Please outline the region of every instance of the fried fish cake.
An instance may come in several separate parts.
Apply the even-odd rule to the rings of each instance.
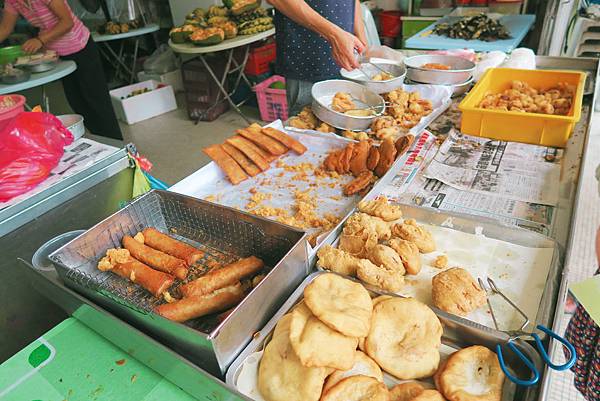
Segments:
[[[407,274],[416,275],[421,271],[422,265],[418,247],[413,243],[409,241],[399,238],[393,238],[388,241],[388,245],[395,250],[402,260],[405,269]]]
[[[471,312],[485,305],[487,301],[485,292],[465,269],[458,267],[454,267],[439,273],[432,278],[432,299],[435,306],[449,313],[455,314],[459,316],[466,316]]]
[[[418,248],[421,253],[429,253],[435,251],[436,247],[432,234],[422,226],[418,225],[414,219],[408,219],[401,223],[397,224],[392,227],[392,234],[397,237],[413,242]]]
[[[369,331],[372,311],[372,303],[368,292],[362,285],[335,274],[328,273],[318,276],[304,289],[304,301],[314,315],[329,327],[347,336],[354,337],[365,337]]]
[[[390,394],[390,401],[411,401],[417,396],[422,393],[425,389],[420,383],[416,382],[407,382],[396,385],[389,390]]]
[[[316,318],[304,303],[292,311],[292,319],[290,325],[290,341],[296,354],[304,366],[313,367],[328,367],[340,370],[346,370],[352,368],[354,361],[355,351],[358,343],[358,339],[354,337],[348,337],[332,329]]]
[[[322,268],[340,274],[350,276],[355,276],[358,265],[359,259],[342,249],[338,249],[328,245],[324,245],[317,253],[318,258],[317,265]]]
[[[400,206],[391,204],[385,196],[380,196],[375,199],[367,201],[363,201],[359,202],[358,207],[359,211],[370,215],[376,217],[378,217],[387,222],[389,222],[400,219],[402,216],[402,212]]]
[[[280,319],[276,326],[271,340],[265,348],[258,370],[258,388],[260,393],[266,401],[316,401],[320,399],[325,378],[331,373],[331,369],[323,367],[307,367],[303,365],[293,349],[289,339],[292,314],[287,314]]]
[[[431,376],[437,369],[440,359],[439,349],[441,345],[442,326],[439,320],[432,310],[424,304],[412,298],[391,297],[378,303],[374,306],[370,332],[365,341],[366,353],[377,362],[382,369],[400,379],[417,379]]]
[[[358,375],[343,379],[334,386],[324,393],[320,401],[389,401],[389,393],[385,384],[370,376]]]
[[[395,292],[399,291],[404,285],[404,275],[398,271],[387,267],[383,265],[376,265],[367,259],[361,259],[357,271],[357,277],[365,283],[378,287],[386,291]]]
[[[388,246],[381,244],[379,244],[369,248],[367,258],[377,266],[383,266],[389,271],[394,271],[401,275],[405,275],[405,270],[403,262],[400,256],[396,252],[395,250]]]
[[[502,398],[502,389],[505,376],[500,367],[496,353],[485,347],[476,345],[470,347],[464,348],[456,352],[450,356],[444,369],[439,376],[440,389],[446,398],[451,401],[500,401]]]
[[[323,393],[327,391],[336,384],[345,378],[358,375],[362,375],[372,377],[383,383],[383,373],[375,361],[374,361],[364,353],[360,351],[355,351],[353,367],[347,370],[336,370],[327,378],[323,389]]]

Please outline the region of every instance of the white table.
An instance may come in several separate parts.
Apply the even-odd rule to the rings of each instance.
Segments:
[[[275,34],[275,28],[253,35],[245,35],[226,40],[218,44],[210,46],[197,46],[190,43],[180,44],[176,44],[169,40],[169,45],[176,53],[197,55],[220,90],[221,94],[238,113],[250,124],[252,122],[243,113],[239,108],[245,101],[237,104],[231,99],[231,95],[236,91],[242,79],[251,87],[252,85],[246,76],[244,71],[248,58],[250,44],[267,38]],[[204,56],[208,53],[220,52],[221,51],[227,51],[227,61],[225,69],[220,78],[217,75],[210,67]],[[238,73],[232,88],[228,93],[225,87],[225,82],[229,74],[234,74]],[[244,55],[242,63],[238,63],[233,56],[234,50],[244,46]],[[221,95],[215,100],[215,105],[222,101]]]
[[[135,68],[137,61],[140,40],[142,36],[159,30],[159,25],[154,23],[138,29],[129,30],[129,32],[116,34],[101,34],[97,32],[92,32],[92,37],[94,41],[100,44],[100,49],[101,53],[109,63],[117,65],[116,75],[120,73],[121,69],[129,75],[129,83],[133,82],[135,78]],[[124,63],[123,57],[125,41],[123,40],[129,38],[135,38],[134,43],[133,58],[131,67]],[[121,40],[118,54],[114,51],[108,42],[117,40]]]
[[[75,71],[78,67],[74,61],[63,61],[58,62],[57,66],[53,69],[49,71],[41,73],[32,73],[29,80],[18,84],[8,85],[0,84],[0,95],[19,92],[32,88],[40,86],[42,87],[42,104],[45,110],[49,112],[49,100],[45,91],[45,84],[61,79]]]

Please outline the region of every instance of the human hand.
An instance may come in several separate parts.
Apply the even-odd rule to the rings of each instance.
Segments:
[[[337,64],[341,67],[347,70],[351,70],[360,67],[355,51],[355,50],[360,54],[364,51],[365,45],[354,35],[338,27],[335,28],[331,34],[326,37],[332,48],[332,55]]]
[[[22,50],[26,53],[31,54],[35,53],[40,50],[43,46],[43,43],[37,38],[33,38],[28,40],[22,45]]]

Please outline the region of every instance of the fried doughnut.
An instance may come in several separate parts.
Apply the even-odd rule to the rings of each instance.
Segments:
[[[320,401],[389,401],[389,394],[386,385],[371,376],[357,375],[343,379],[323,394]]]
[[[332,329],[316,318],[307,306],[304,303],[292,311],[292,319],[290,325],[290,342],[296,354],[304,366],[311,367],[328,367],[340,370],[346,370],[351,368],[354,363],[354,356],[358,341],[355,337],[348,337]]]
[[[319,276],[310,283],[304,290],[304,301],[315,316],[328,326],[347,336],[354,337],[365,337],[369,332],[372,309],[372,303],[368,292],[362,285],[335,274],[328,273]]]
[[[374,171],[374,172],[378,177],[382,177],[387,172],[394,162],[397,152],[395,146],[394,139],[390,137],[386,137],[382,142],[379,148],[379,152],[380,156],[379,161]]]
[[[390,401],[411,401],[417,396],[422,393],[425,389],[420,383],[416,382],[407,382],[396,385],[390,389]]]
[[[497,355],[486,347],[476,345],[459,350],[451,355],[439,377],[440,389],[446,398],[451,401],[500,401],[502,398],[502,390],[504,378],[504,374],[501,369],[498,360]]]
[[[440,309],[459,316],[466,316],[471,312],[485,305],[487,300],[485,291],[480,287],[468,271],[459,267],[454,267],[439,273],[432,278],[432,296],[433,304]]]
[[[354,364],[349,370],[336,370],[327,378],[323,389],[323,393],[327,391],[336,384],[345,378],[358,375],[362,375],[372,377],[383,383],[383,373],[377,364],[363,352],[359,351],[355,351],[354,358]]]
[[[365,213],[375,217],[378,217],[387,222],[388,222],[400,219],[402,216],[402,212],[400,206],[396,205],[390,204],[386,196],[380,196],[375,199],[368,201],[363,201],[359,202],[358,207],[359,211]]]
[[[322,367],[304,367],[295,353],[290,342],[290,328],[292,317],[290,313],[280,319],[276,326],[271,340],[265,348],[258,370],[258,390],[266,401],[316,401],[320,399],[325,378],[331,373],[331,369]]]
[[[418,225],[414,219],[408,219],[402,223],[397,224],[392,227],[392,234],[397,237],[413,242],[418,248],[421,253],[429,253],[435,251],[436,247],[432,234],[422,226]]]
[[[422,265],[418,247],[412,242],[399,238],[393,238],[388,241],[388,245],[395,250],[402,260],[405,269],[407,274],[416,275],[421,271]]]
[[[317,253],[318,258],[317,265],[322,268],[340,274],[355,277],[359,259],[342,249],[338,249],[328,245],[324,245]]]
[[[371,146],[371,144],[367,141],[363,140],[354,146],[353,153],[350,163],[350,172],[357,178],[362,172],[367,171],[367,160]]]
[[[190,266],[195,263],[204,256],[204,252],[182,241],[177,240],[169,235],[163,233],[152,227],[150,227],[143,230],[142,233],[145,244],[153,248],[178,258],[183,260]]]
[[[431,376],[437,369],[440,359],[439,349],[441,345],[442,326],[439,320],[432,310],[424,304],[412,298],[393,297],[381,301],[374,306],[371,322],[371,329],[365,341],[366,353],[377,362],[382,369],[402,380],[423,378]]]

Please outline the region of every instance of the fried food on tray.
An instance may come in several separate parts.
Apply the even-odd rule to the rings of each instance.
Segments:
[[[369,332],[372,310],[372,303],[368,291],[360,284],[331,273],[327,273],[319,276],[304,289],[304,302],[316,317],[331,328],[347,336],[354,337],[365,337]]]
[[[435,251],[436,247],[433,237],[429,231],[422,226],[418,225],[414,219],[409,219],[401,223],[397,224],[392,227],[392,235],[412,242],[416,245],[421,253],[429,253]]]
[[[399,238],[393,238],[388,241],[388,245],[399,255],[402,261],[407,274],[414,275],[418,274],[420,271],[422,266],[418,247],[413,243],[409,241]]]
[[[358,207],[359,211],[367,214],[371,216],[378,217],[387,222],[389,222],[400,219],[402,216],[402,212],[400,206],[396,205],[390,204],[386,196],[380,196],[372,200],[366,201],[362,201],[358,203]]]
[[[257,175],[261,172],[261,169],[256,165],[243,153],[229,143],[226,142],[221,145],[224,151],[236,161],[243,169],[249,176],[253,177]]]
[[[302,110],[298,115],[293,117],[288,121],[289,125],[296,128],[303,129],[314,130],[318,126],[320,122],[313,112],[310,106],[305,106]]]
[[[447,312],[461,316],[466,316],[471,312],[485,305],[487,300],[485,291],[481,289],[469,272],[459,267],[455,267],[439,273],[432,278],[432,299],[435,306]]]
[[[374,305],[371,322],[371,328],[365,342],[366,353],[377,362],[382,369],[400,379],[404,380],[430,377],[437,369],[440,359],[439,349],[441,345],[442,326],[439,320],[432,310],[424,304],[412,298],[391,297],[383,300]]]
[[[363,258],[367,257],[368,251],[369,249],[377,244],[378,240],[377,234],[366,229],[362,230],[363,231],[352,233],[341,233],[339,240],[339,249],[344,251],[357,258]],[[356,271],[357,265],[352,268]]]
[[[395,119],[391,116],[387,115],[376,118],[376,119],[372,122],[370,127],[372,132],[376,132],[382,129],[392,127],[396,125]]]
[[[445,255],[441,255],[437,256],[433,263],[433,267],[440,269],[444,269],[447,267],[448,263],[448,257]]]
[[[226,138],[226,142],[233,146],[243,153],[255,164],[262,170],[260,171],[265,171],[270,168],[269,162],[263,157],[264,151],[260,150],[256,145],[244,138],[240,136],[234,136],[227,139]]]
[[[346,138],[355,140],[359,141],[363,140],[367,140],[371,137],[365,132],[361,131],[357,132],[348,130],[344,130],[341,135]]]
[[[180,291],[185,297],[205,295],[211,293],[216,290],[233,284],[233,283],[252,276],[259,272],[264,266],[263,261],[255,256],[251,256],[240,260],[220,268],[214,269],[199,278],[180,287]]]
[[[451,66],[445,64],[437,63],[426,63],[421,66],[421,68],[427,69],[438,70],[450,70],[451,68]]]
[[[476,345],[464,348],[452,354],[447,361],[444,369],[440,374],[438,379],[441,393],[450,401],[500,401],[502,397],[502,389],[505,376],[500,367],[496,353],[483,346]]]
[[[389,389],[390,395],[390,401],[411,401],[417,396],[421,394],[425,389],[420,383],[416,382],[403,382],[405,383],[398,384],[393,387]]]
[[[385,384],[370,376],[358,375],[344,378],[334,386],[326,391],[322,396],[320,401],[389,401],[389,395],[388,390]]]
[[[511,83],[509,88],[499,93],[486,93],[481,101],[478,105],[479,108],[498,110],[524,112],[557,115],[568,115],[572,107],[574,99],[575,90],[574,86],[564,83],[558,83],[556,87],[545,89],[535,89],[525,82],[516,80]]]
[[[380,155],[377,167],[375,168],[374,172],[378,177],[382,177],[389,169],[392,165],[395,160],[397,152],[395,147],[394,138],[388,137],[384,139],[379,147],[379,155]]]
[[[175,279],[169,274],[155,270],[132,257],[127,249],[108,249],[106,255],[98,263],[98,269],[102,271],[110,271],[136,284],[138,284],[151,293],[156,297],[160,297],[173,283]]]
[[[316,131],[322,132],[325,133],[336,133],[336,129],[330,125],[324,122],[320,122],[322,123],[317,127],[316,126]]]
[[[188,271],[187,265],[185,261],[167,254],[158,250],[154,249],[135,239],[130,236],[124,236],[122,240],[123,247],[129,251],[132,257],[160,271],[173,275],[179,279],[183,280],[187,277]]]
[[[256,145],[261,148],[265,151],[274,155],[278,156],[286,153],[288,149],[284,145],[259,131],[253,130],[243,129],[239,129],[235,131],[239,135],[251,141]]]
[[[375,265],[385,267],[387,271],[392,271],[396,272],[401,275],[405,275],[405,270],[403,262],[400,256],[396,252],[395,250],[388,246],[381,244],[379,244],[372,247],[368,250],[367,258]]]
[[[348,234],[353,234],[357,233],[362,234],[366,231],[371,232],[376,234],[378,240],[388,240],[391,236],[391,232],[390,225],[386,222],[378,217],[371,216],[365,213],[358,212],[349,217],[345,224],[344,223],[343,233]]]
[[[361,141],[353,147],[353,153],[351,157],[350,164],[350,171],[356,178],[362,173],[368,170],[367,167],[367,160],[371,146],[371,144],[367,141]]]
[[[411,134],[407,134],[406,136],[401,137],[396,140],[395,145],[395,146],[397,153],[396,158],[400,157],[406,153],[406,152],[410,147],[414,141],[415,137]]]
[[[207,147],[203,149],[204,153],[212,159],[225,173],[232,184],[236,185],[248,178],[246,174],[233,158],[230,157],[223,149],[220,145],[216,144]]]
[[[354,364],[349,370],[336,370],[327,378],[323,390],[324,394],[325,393],[336,384],[342,380],[348,377],[360,375],[372,377],[383,383],[383,373],[375,361],[374,361],[364,353],[358,350],[354,352]]]
[[[143,236],[144,243],[149,246],[170,255],[184,260],[188,266],[191,266],[204,256],[204,252],[184,242],[178,240],[166,234],[161,233],[160,231],[151,227],[145,229],[141,232]]]
[[[262,128],[262,132],[266,135],[270,136],[270,137],[279,141],[296,153],[300,155],[305,153],[307,149],[304,145],[292,137],[279,130],[270,127]]]
[[[372,171],[377,167],[379,160],[380,156],[378,148],[374,146],[372,146],[369,151],[369,154],[367,160],[367,169]]]
[[[351,368],[354,363],[354,356],[358,341],[355,337],[349,337],[340,333],[326,325],[318,319],[304,303],[293,309],[290,327],[290,342],[294,351],[304,366],[311,367],[328,367],[340,370],[346,370]]]
[[[399,88],[384,95],[384,97],[391,105],[385,109],[387,114],[395,119],[395,125],[400,126],[403,130],[407,130],[416,126],[423,117],[428,115],[432,112],[433,108],[432,102],[426,99],[421,99],[419,92],[406,92]]]
[[[208,294],[196,296],[189,296],[173,302],[160,305],[153,310],[158,314],[170,320],[178,322],[182,322],[215,313],[224,311],[241,302],[245,295],[242,285],[239,283],[218,289]]]
[[[349,116],[358,117],[368,117],[373,115],[376,114],[375,110],[374,110],[370,108],[367,108],[363,109],[357,109],[345,111],[344,114]]]
[[[438,391],[433,389],[426,389],[418,395],[411,400],[412,401],[446,401],[446,400],[442,394]]]
[[[349,196],[353,195],[362,191],[370,186],[373,182],[375,177],[372,172],[367,170],[361,173],[353,180],[344,187],[343,191],[344,195]]]
[[[385,81],[393,79],[395,77],[391,74],[386,72],[381,72],[372,76],[371,79],[373,81]]]
[[[341,92],[337,92],[334,96],[332,100],[331,108],[335,111],[342,113],[344,113],[350,110],[357,109],[357,107],[349,93]]]
[[[341,174],[345,174],[350,172],[350,161],[354,152],[355,143],[351,143],[346,146],[344,150],[341,154],[340,157],[340,161],[341,171],[338,172]]]
[[[360,259],[357,271],[357,277],[362,281],[366,283],[390,292],[396,292],[402,289],[405,283],[404,276],[401,272],[394,269],[391,269],[383,265],[377,265],[366,259]]]
[[[329,245],[324,245],[317,253],[318,258],[317,265],[322,268],[340,274],[355,277],[359,259],[353,256],[344,250],[335,248]]]
[[[331,368],[319,367],[307,367],[303,365],[293,349],[290,340],[290,330],[292,315],[288,313],[280,319],[276,326],[271,340],[266,346],[258,370],[258,390],[266,401],[319,401],[325,379],[331,372]]]

